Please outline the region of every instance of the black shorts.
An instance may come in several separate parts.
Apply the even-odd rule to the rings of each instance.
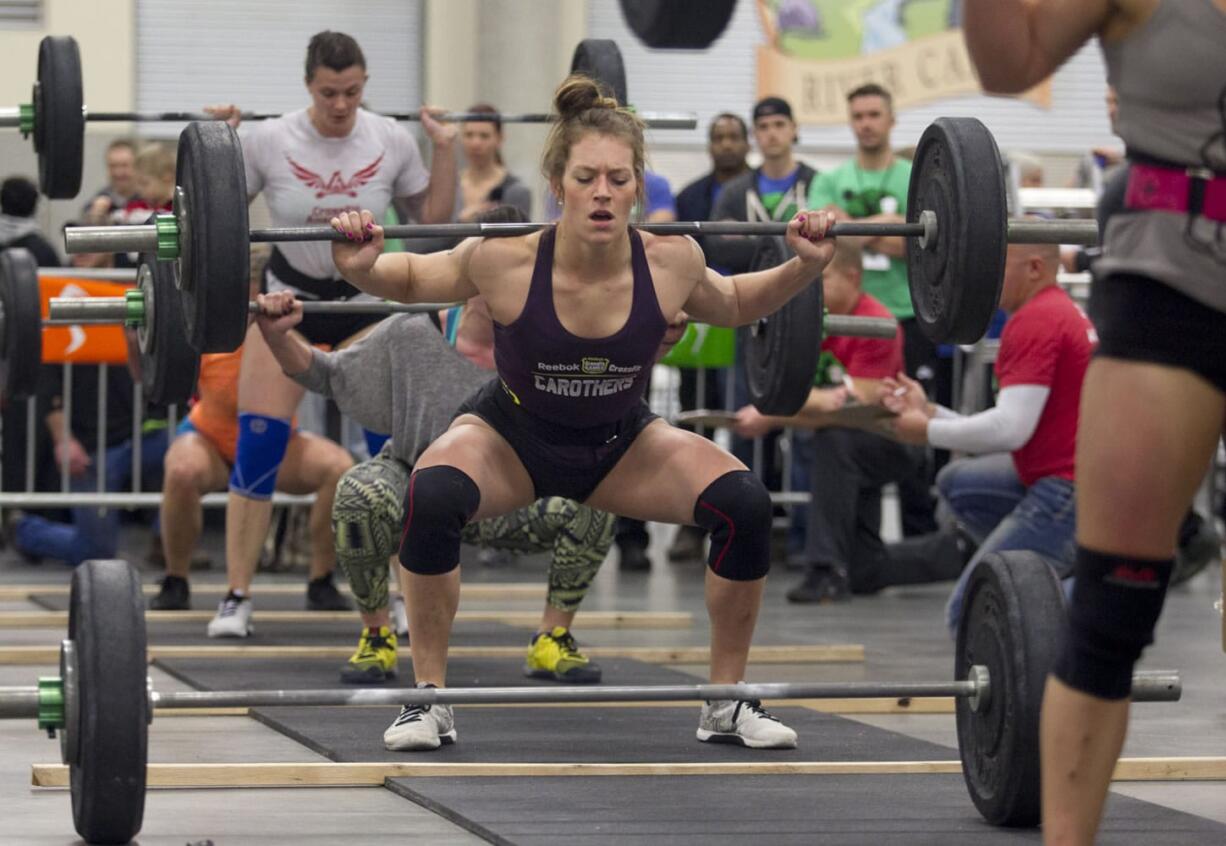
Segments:
[[[568,427],[538,417],[517,406],[496,377],[474,393],[459,409],[456,415],[473,414],[485,421],[507,440],[533,481],[535,497],[559,496],[581,502],[585,501],[626,452],[638,434],[657,417],[644,402],[638,404],[616,423],[583,429]]]
[[[1096,278],[1090,291],[1089,314],[1099,336],[1097,355],[1126,360],[1162,364],[1192,371],[1226,394],[1226,313],[1219,312],[1156,280],[1140,275],[1116,274],[1104,279]]]

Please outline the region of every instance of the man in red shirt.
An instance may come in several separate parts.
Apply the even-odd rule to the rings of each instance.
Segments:
[[[980,547],[964,570],[947,607],[947,624],[956,633],[966,583],[976,562],[990,551],[1031,550],[1045,555],[1062,579],[1071,576],[1076,554],[1075,532],[1074,455],[1082,383],[1098,338],[1088,318],[1057,283],[1060,258],[1057,245],[1010,245],[999,305],[1010,315],[1003,331],[995,367],[999,390],[995,407],[967,417],[927,402],[920,385],[900,374],[881,402],[900,415],[892,424],[899,439],[978,456],[950,462],[936,477],[940,498]]]
[[[839,337],[825,338],[814,387],[802,411],[790,418],[762,416],[752,405],[738,410],[735,431],[745,437],[755,437],[777,427],[813,429],[810,480],[811,492],[804,552],[807,575],[786,594],[792,602],[842,601],[865,580],[873,577],[886,550],[880,538],[882,487],[918,470],[924,460],[924,451],[869,431],[848,427],[847,407],[878,402],[886,381],[903,368],[903,336],[900,328],[892,340]],[[891,314],[881,302],[861,291],[862,253],[856,239],[838,239],[833,259],[823,272],[824,303],[828,313],[891,318]]]

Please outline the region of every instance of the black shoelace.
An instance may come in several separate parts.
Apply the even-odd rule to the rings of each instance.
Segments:
[[[760,700],[756,699],[752,700],[744,700],[738,701],[732,717],[734,725],[742,709],[745,709],[764,719],[779,722],[778,718],[772,715],[761,706]]]

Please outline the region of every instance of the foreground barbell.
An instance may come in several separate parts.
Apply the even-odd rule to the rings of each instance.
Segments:
[[[1038,805],[1037,724],[1042,680],[1059,641],[1062,609],[1058,583],[1048,564],[1027,552],[985,556],[971,581],[959,634],[954,681],[937,682],[760,684],[609,687],[541,687],[380,690],[154,691],[148,681],[144,601],[139,575],[126,561],[87,561],[74,571],[70,598],[69,635],[61,647],[59,676],[40,679],[38,686],[0,689],[0,718],[37,718],[40,728],[59,735],[62,760],[69,766],[74,825],[85,841],[124,844],[140,830],[146,789],[147,729],[156,708],[334,706],[661,701],[739,698],[764,699],[951,696],[956,698],[960,753],[971,799],[990,822],[1003,825],[1034,824]],[[1176,701],[1182,692],[1179,675],[1167,670],[1133,674],[1133,701]]]
[[[86,122],[170,122],[215,120],[210,114],[195,112],[90,111],[84,104],[80,50],[72,36],[46,36],[40,42],[37,75],[30,102],[0,110],[0,127],[15,127],[32,140],[39,159],[39,189],[51,199],[71,199],[79,193],[83,166],[84,132]],[[615,42],[605,39],[586,39],[577,46],[572,58],[571,72],[583,73],[599,81],[625,105],[627,87],[623,59]],[[451,121],[489,121],[494,116],[504,123],[543,124],[556,119],[549,113],[500,114],[448,112],[439,114],[437,119]],[[698,118],[692,113],[639,112],[648,127],[659,129],[694,129]],[[419,121],[420,112],[382,113],[395,121]],[[244,112],[243,121],[259,121],[281,117],[276,113]]]
[[[1093,221],[1008,221],[1006,213],[1004,170],[993,136],[980,121],[970,118],[940,118],[923,133],[912,172],[906,222],[886,224],[840,223],[834,233],[847,236],[898,236],[906,239],[910,293],[919,325],[930,338],[937,342],[970,343],[981,337],[994,314],[1003,277],[1005,251],[1009,243],[1096,243],[1098,231]],[[218,122],[190,124],[180,136],[174,211],[145,226],[68,228],[64,233],[68,252],[147,251],[177,263],[189,339],[202,353],[233,350],[242,342],[244,313],[239,301],[245,294],[251,241],[326,241],[342,237],[326,226],[249,230],[246,208],[246,188],[241,148],[233,130]],[[721,221],[642,225],[656,234],[736,235],[780,235],[787,224]],[[389,227],[389,237],[486,236],[524,234],[545,224],[447,224],[436,226]]]

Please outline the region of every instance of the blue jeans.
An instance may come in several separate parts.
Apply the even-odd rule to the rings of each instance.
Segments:
[[[1044,555],[1069,588],[1076,556],[1075,523],[1075,486],[1070,480],[1054,477],[1041,478],[1028,488],[1021,483],[1009,454],[992,454],[953,461],[938,474],[937,485],[941,500],[979,545],[977,552],[964,569],[946,605],[946,623],[955,638],[961,615],[964,596],[973,568],[988,553],[1011,550],[1028,550]]]
[[[120,509],[114,507],[103,510],[96,506],[72,508],[72,523],[56,522],[37,515],[27,515],[18,522],[15,531],[15,542],[19,549],[31,555],[60,560],[74,567],[86,560],[115,557],[118,545]],[[106,449],[105,490],[113,492],[127,490],[132,476],[133,444],[130,439]],[[160,475],[163,457],[168,445],[168,432],[163,428],[143,435],[141,445],[141,476]],[[90,454],[92,462],[82,475],[69,478],[69,489],[75,493],[92,493],[98,490],[98,455]]]

